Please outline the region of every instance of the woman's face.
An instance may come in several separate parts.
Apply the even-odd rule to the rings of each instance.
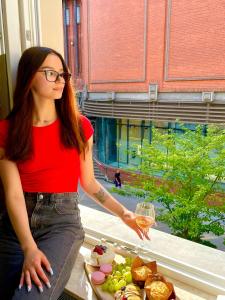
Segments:
[[[61,74],[64,73],[62,62],[58,56],[54,54],[49,54],[44,61],[35,75],[33,81],[32,80],[31,90],[32,92],[34,97],[40,99],[51,99],[49,100],[59,99],[62,97],[63,89],[64,89],[65,81],[61,76],[58,76],[57,80],[54,82],[55,77],[57,73]]]

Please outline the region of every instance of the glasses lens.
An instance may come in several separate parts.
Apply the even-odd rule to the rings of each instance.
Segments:
[[[44,70],[46,77],[47,80],[51,82],[56,82],[60,77],[64,79],[65,82],[68,82],[70,80],[71,76],[71,74],[67,72],[62,73],[60,74],[57,72],[53,70]]]
[[[56,71],[50,70],[45,70],[46,78],[48,81],[52,82],[56,81],[58,74]]]

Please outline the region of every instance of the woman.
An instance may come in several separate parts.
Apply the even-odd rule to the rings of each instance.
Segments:
[[[86,193],[97,202],[119,217],[143,239],[144,234],[135,222],[135,215],[124,207],[109,194],[94,177],[92,158],[93,129],[88,119],[80,114],[75,102],[68,69],[61,55],[52,49],[43,47],[31,47],[24,52],[19,63],[14,98],[14,106],[7,119],[0,122],[0,174],[4,189],[6,209],[0,218],[0,300],[51,299],[57,299],[62,292],[69,278],[74,262],[84,238],[84,232],[81,224],[77,201],[78,197],[77,190],[78,180]]]
[[[117,187],[121,188],[121,184],[120,171],[118,170],[116,170],[114,177],[115,177],[114,181],[115,185],[115,187]]]

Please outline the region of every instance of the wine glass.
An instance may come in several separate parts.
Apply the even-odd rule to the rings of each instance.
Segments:
[[[137,216],[136,217],[136,223],[140,229],[141,228],[144,232],[148,232],[150,227],[152,227],[155,223],[155,209],[153,204],[148,202],[142,202],[137,204],[135,212]],[[139,248],[143,249],[144,245],[144,241],[142,241],[140,246]]]

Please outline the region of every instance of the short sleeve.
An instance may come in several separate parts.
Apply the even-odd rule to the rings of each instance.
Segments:
[[[0,146],[1,148],[5,148],[6,139],[8,130],[8,121],[6,120],[0,120]]]
[[[84,133],[86,141],[87,140],[93,135],[94,131],[93,127],[89,119],[86,117],[82,115],[81,116],[81,120],[82,126]]]

